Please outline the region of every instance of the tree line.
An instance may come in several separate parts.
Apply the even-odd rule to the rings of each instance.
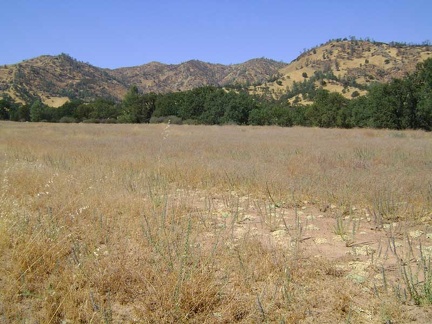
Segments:
[[[192,124],[207,124],[268,125],[291,126],[295,125],[321,127],[340,127],[344,128],[361,127],[399,129],[422,129],[430,131],[432,127],[432,58],[418,64],[416,70],[402,79],[394,79],[388,83],[374,83],[368,87],[366,95],[348,99],[340,94],[311,86],[311,82],[305,82],[304,89],[310,89],[309,98],[313,98],[314,103],[310,105],[290,104],[286,95],[277,100],[267,96],[251,95],[244,89],[227,89],[211,86],[202,87],[187,91],[162,94],[150,93],[141,94],[136,86],[131,87],[119,103],[109,99],[100,98],[91,102],[84,102],[80,100],[72,100],[57,108],[47,107],[39,99],[28,105],[17,104],[9,97],[4,97],[0,102],[0,120],[24,121],[115,123],[149,123],[166,122]]]

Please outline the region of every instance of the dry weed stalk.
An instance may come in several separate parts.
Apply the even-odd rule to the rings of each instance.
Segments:
[[[391,137],[387,131],[359,130],[329,130],[269,127],[215,127],[167,125],[161,136],[159,125],[73,125],[0,123],[1,204],[0,223],[0,317],[3,322],[193,322],[306,322],[318,318],[330,322],[340,322],[348,319],[353,322],[377,321],[385,298],[383,293],[373,298],[343,276],[326,260],[303,257],[301,246],[305,226],[296,206],[305,199],[316,204],[369,207],[375,211],[377,224],[405,217],[408,209],[412,221],[426,217],[431,203],[428,164],[432,158],[430,134],[407,131],[405,137]],[[286,232],[294,246],[276,244],[263,235],[276,229]],[[259,234],[250,230],[238,231],[253,216],[260,217],[264,226]],[[404,318],[397,307],[386,307],[386,317]],[[419,294],[418,283],[406,267],[406,277]],[[429,259],[421,258],[425,277],[430,278]],[[288,219],[285,210],[295,205],[294,219]],[[215,196],[223,197],[225,203],[220,206],[213,202]],[[227,213],[229,220],[221,218],[221,209]],[[349,296],[360,296],[361,304]]]

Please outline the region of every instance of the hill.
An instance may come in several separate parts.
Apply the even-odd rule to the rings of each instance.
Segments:
[[[135,67],[120,68],[112,70],[99,68],[86,63],[80,62],[65,54],[57,56],[42,56],[12,65],[6,65],[0,68],[0,95],[5,92],[18,102],[30,102],[39,96],[45,104],[52,106],[59,106],[69,99],[76,98],[91,100],[97,97],[113,98],[119,100],[123,97],[131,85],[135,85],[143,92],[154,92],[161,93],[188,90],[205,85],[220,86],[235,82],[246,83],[263,82],[288,64],[264,58],[254,59],[241,64],[227,65],[206,63],[197,60],[193,60],[175,65],[171,65],[155,62]]]
[[[51,106],[59,106],[71,98],[81,98],[86,100],[98,97],[120,98],[126,93],[128,86],[119,81],[112,75],[100,68],[95,67],[87,63],[79,62],[66,54],[62,54],[57,56],[44,55],[33,59],[27,60],[17,64],[0,67],[0,92],[6,93],[19,102],[31,102],[37,97],[41,98],[44,103]]]
[[[162,92],[185,91],[205,85],[210,85],[221,86],[233,83],[240,83],[244,84],[264,81],[276,73],[288,64],[264,58],[250,60],[244,63],[231,65],[213,64],[196,60],[192,60],[176,65],[172,64],[168,65],[157,62],[153,62],[140,66],[116,69],[109,72],[124,83],[137,85],[138,88],[144,92]]]
[[[371,82],[388,82],[395,78],[400,78],[415,70],[417,64],[432,56],[432,45],[414,45],[393,42],[389,44],[367,40],[357,40],[353,38],[332,40],[319,46],[303,52],[300,56],[279,71],[278,78],[263,85],[249,88],[251,92],[262,93],[268,92],[277,97],[285,94],[291,100],[295,98],[301,102],[305,103],[302,93],[307,93],[313,85],[316,88],[322,87],[332,92],[342,93],[346,98],[351,98],[355,92],[360,95],[366,93],[365,89]]]
[[[46,55],[11,65],[0,66],[0,95],[7,94],[19,102],[30,102],[39,97],[45,104],[56,107],[73,98],[79,98],[89,101],[99,97],[104,97],[118,100],[122,99],[130,86],[135,85],[144,93],[153,92],[162,93],[188,90],[207,85],[239,87],[248,89],[250,93],[263,94],[278,98],[283,97],[291,102],[310,103],[314,91],[321,87],[330,91],[338,92],[349,98],[365,94],[368,84],[375,82],[387,82],[394,78],[400,78],[413,71],[418,63],[432,56],[432,48],[429,44],[415,45],[394,42],[389,44],[367,40],[337,39],[305,51],[289,64],[263,58],[253,59],[241,64],[224,65],[192,60],[179,64],[166,64],[154,62],[138,66],[113,69],[103,69],[84,62],[80,62],[65,54],[54,56]]]

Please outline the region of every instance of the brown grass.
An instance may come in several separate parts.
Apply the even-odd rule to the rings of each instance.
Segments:
[[[134,125],[46,124],[1,122],[0,127],[0,318],[2,322],[54,323],[97,322],[163,322],[226,323],[237,322],[328,323],[343,322],[362,323],[405,322],[415,319],[426,324],[428,306],[417,308],[408,298],[401,302],[390,289],[377,291],[366,284],[354,282],[328,258],[311,256],[302,246],[301,224],[292,215],[305,204],[317,212],[329,207],[344,215],[352,210],[369,211],[387,223],[398,222],[428,225],[432,207],[432,134],[410,131],[347,130],[267,127]],[[287,241],[278,241],[281,225],[286,229]],[[244,225],[251,218],[256,224]]]

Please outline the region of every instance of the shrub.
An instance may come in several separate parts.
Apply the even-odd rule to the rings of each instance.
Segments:
[[[75,123],[77,122],[75,118],[70,116],[66,116],[62,117],[59,121],[61,123]]]
[[[166,123],[170,122],[172,124],[176,124],[180,125],[184,123],[183,122],[181,118],[176,116],[172,116],[173,115],[169,116],[153,117],[150,118],[150,123]]]
[[[98,119],[92,118],[88,118],[90,119],[85,119],[81,122],[84,123],[100,123],[100,120]]]
[[[100,123],[110,124],[114,124],[118,123],[118,120],[114,118],[106,118],[108,119],[104,119],[100,120]]]
[[[194,119],[185,119],[187,120],[183,120],[183,124],[188,125],[196,125],[200,124],[199,121],[198,121]]]
[[[351,97],[354,98],[359,96],[361,94],[357,91],[353,91],[355,92],[352,92]]]
[[[304,78],[308,78],[308,74],[305,72],[303,72],[302,75]]]

